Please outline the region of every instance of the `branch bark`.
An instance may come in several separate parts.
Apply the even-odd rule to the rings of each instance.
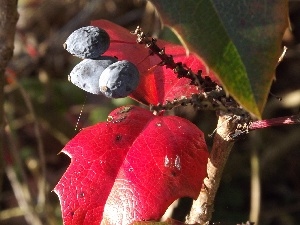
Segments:
[[[0,59],[0,167],[0,171],[4,171],[3,165],[4,165],[3,161],[4,145],[4,128],[5,124],[4,119],[4,97],[5,75],[5,69],[7,65],[13,54],[14,42],[14,37],[15,33],[16,23],[18,19],[17,4],[17,0],[0,0]]]
[[[232,131],[235,127],[233,123],[228,119],[229,117],[225,115],[220,115],[218,121],[217,129],[214,138],[213,146],[210,155],[207,166],[207,177],[204,179],[202,188],[200,193],[197,199],[193,203],[190,213],[187,217],[185,223],[190,224],[198,223],[202,225],[203,224],[208,224],[212,217],[212,214],[214,210],[214,202],[217,191],[219,186],[223,171],[229,155],[233,146],[234,142],[228,140],[228,136]]]

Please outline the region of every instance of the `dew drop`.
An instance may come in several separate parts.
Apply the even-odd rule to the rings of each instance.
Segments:
[[[133,168],[129,168],[128,171],[131,172],[133,171]]]
[[[163,126],[162,125],[161,122],[158,122],[156,125],[159,127]]]

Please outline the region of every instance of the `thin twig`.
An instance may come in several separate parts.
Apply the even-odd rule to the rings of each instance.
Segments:
[[[23,187],[23,192],[26,193],[24,196],[26,202],[31,205],[32,203],[32,194],[29,189],[28,185],[27,185],[29,182],[28,177],[25,171],[24,164],[22,161],[20,153],[18,150],[18,142],[15,135],[13,133],[11,127],[10,122],[6,116],[5,118],[6,124],[7,124],[5,129],[7,140],[9,145],[9,149],[10,157],[12,157],[12,162],[11,164],[13,164],[15,168],[13,168],[19,172],[19,178],[18,182],[25,184]],[[7,160],[6,163],[8,166],[10,163]],[[19,203],[19,205],[21,204],[23,203]]]
[[[258,154],[258,150],[256,146],[252,146],[251,149],[250,166],[251,164],[251,192],[250,205],[250,209],[249,220],[251,221],[255,221],[255,224],[259,224],[259,220],[261,205],[261,184],[260,179],[261,181],[260,174],[260,162]],[[250,136],[251,139],[250,142],[257,143],[256,136],[255,137],[255,133]]]
[[[4,94],[5,78],[4,73],[5,69],[4,68],[6,67],[2,67],[1,69],[0,67],[0,191],[1,193],[3,179],[4,171],[4,139],[4,129],[5,125],[4,118]]]
[[[24,217],[28,224],[41,225],[42,223],[37,213],[34,209],[34,205],[32,196],[29,189],[28,183],[28,179],[19,154],[17,149],[15,137],[13,135],[9,123],[6,117],[7,125],[5,131],[8,138],[9,144],[9,148],[10,152],[14,159],[14,163],[21,175],[22,179],[20,181],[16,174],[16,168],[13,168],[11,163],[7,162],[5,168],[6,174],[8,178],[13,189],[14,194],[17,200],[19,207],[23,213]]]
[[[46,210],[45,209],[46,201],[46,162],[43,142],[37,117],[36,116],[34,108],[31,101],[30,97],[26,91],[23,87],[18,81],[15,77],[10,77],[18,88],[21,93],[21,94],[28,109],[30,114],[32,115],[34,127],[34,131],[37,142],[37,148],[39,157],[40,165],[41,170],[39,175],[37,178],[38,194],[37,203],[37,207],[42,211]]]
[[[24,214],[24,212],[19,208],[21,207],[13,207],[15,208],[11,208],[0,211],[0,221],[6,220],[14,217],[23,216]]]
[[[182,63],[183,62],[178,62],[176,63],[171,55],[166,54],[165,49],[166,48],[161,48],[156,44],[157,40],[153,38],[149,38],[142,30],[140,27],[137,27],[135,31],[131,32],[137,36],[137,43],[145,45],[145,46],[151,50],[153,54],[157,55],[161,60],[161,66],[165,66],[173,70],[175,74],[177,74],[178,78],[185,77],[191,79],[196,85],[201,86],[202,82],[207,82],[206,84],[207,88],[209,86],[214,87],[219,86],[208,77],[204,78],[201,77],[201,71],[200,71],[196,74],[189,68],[185,67]],[[210,85],[207,85],[209,81]],[[205,79],[210,79],[208,80]]]
[[[19,181],[18,182],[17,176],[14,170],[11,165],[7,165],[5,168],[6,172],[6,174],[11,184],[15,195],[17,199],[19,205],[21,209],[24,213],[24,216],[28,224],[37,225],[41,225],[43,224],[36,213],[32,205],[30,205],[26,199],[26,193],[23,188]]]
[[[46,162],[44,148],[43,142],[37,117],[36,116],[31,100],[28,94],[24,88],[20,85],[16,79],[14,81],[18,86],[25,103],[29,111],[33,118],[34,127],[34,131],[37,142],[37,148],[39,157],[41,172],[37,180],[38,192],[37,207],[41,209],[43,211],[45,210],[46,200]]]

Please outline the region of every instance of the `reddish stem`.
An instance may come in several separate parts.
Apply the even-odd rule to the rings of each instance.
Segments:
[[[252,122],[249,126],[249,131],[253,130],[266,128],[275,126],[288,125],[296,124],[300,124],[300,114],[296,115],[274,118],[265,120],[261,120]]]

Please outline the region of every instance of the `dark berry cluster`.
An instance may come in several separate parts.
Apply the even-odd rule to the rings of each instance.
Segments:
[[[117,58],[110,56],[103,56],[102,54],[106,52],[110,44],[110,38],[107,32],[100,28],[92,26],[87,26],[74,31],[67,39],[64,44],[64,48],[73,55],[83,59],[81,62],[74,67],[69,76],[69,80],[78,87],[92,94],[103,94],[107,97],[112,98],[122,98],[127,96],[133,92],[137,87],[139,83],[140,75],[136,66],[132,63],[126,60],[117,61],[119,60]]]

